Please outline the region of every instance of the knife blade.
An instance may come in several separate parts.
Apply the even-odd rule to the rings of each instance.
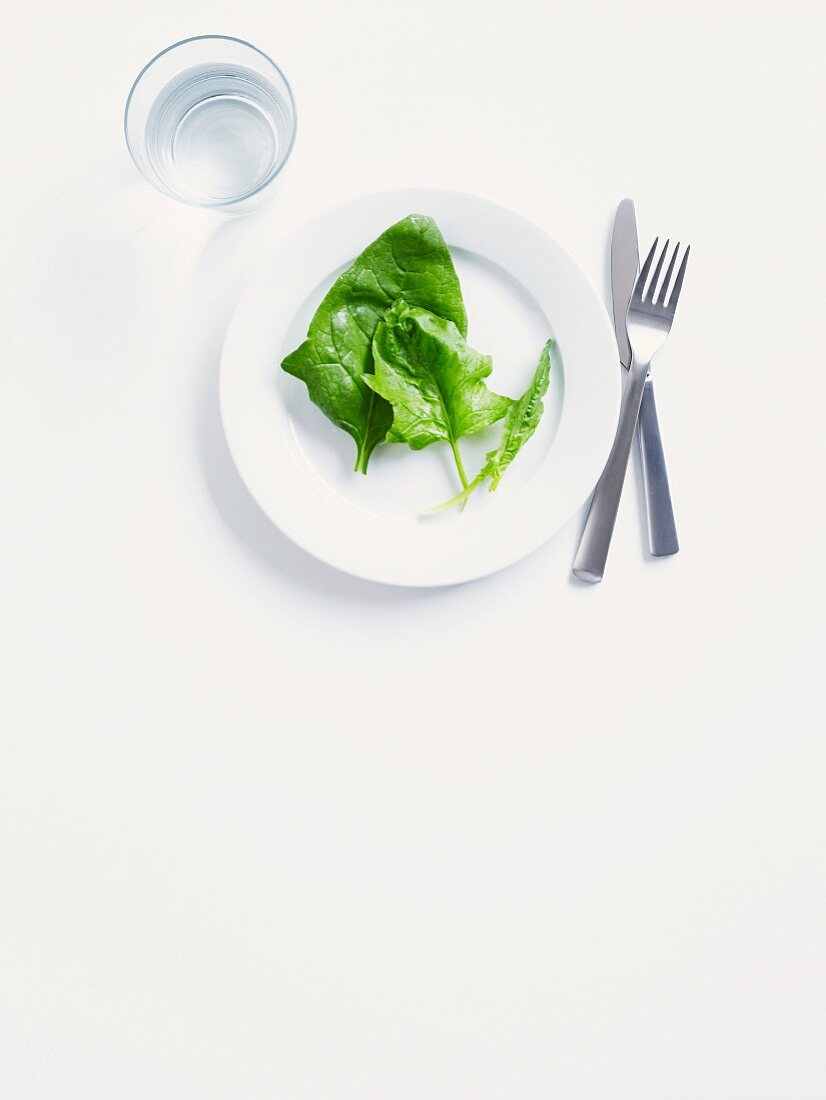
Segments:
[[[638,239],[634,204],[632,199],[626,197],[619,205],[616,213],[611,242],[611,283],[615,334],[622,364],[626,369],[630,366],[631,350],[627,332],[626,316],[639,268]]]
[[[654,556],[668,556],[678,553],[679,547],[651,377],[645,383],[637,428],[642,458],[642,468],[650,552]],[[627,331],[627,310],[639,268],[639,252],[634,202],[626,197],[618,206],[611,239],[611,281],[614,327],[621,362],[626,369],[631,365],[631,351]]]

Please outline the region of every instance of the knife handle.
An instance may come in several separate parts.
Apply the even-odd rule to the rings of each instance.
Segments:
[[[573,568],[574,577],[589,583],[598,583],[602,580],[612,537],[629,459],[633,444],[649,364],[632,362],[623,389],[619,421],[612,449],[594,492]]]
[[[650,378],[645,382],[638,424],[650,551],[653,556],[669,556],[677,553],[679,548],[672,503],[652,383]]]

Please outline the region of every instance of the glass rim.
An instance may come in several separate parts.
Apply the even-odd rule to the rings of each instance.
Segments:
[[[123,122],[124,138],[131,158],[143,179],[160,192],[186,205],[209,209],[218,209],[246,201],[260,192],[275,180],[287,164],[294,146],[298,125],[297,107],[290,82],[280,67],[270,56],[250,42],[233,36],[217,34],[205,34],[190,37],[176,41],[154,55],[141,69],[133,81],[124,107]],[[256,187],[240,196],[216,202],[200,201],[185,198],[150,177],[143,171],[129,137],[128,126],[129,112],[135,92],[146,73],[164,56],[184,46],[203,41],[229,42],[250,49],[264,59],[278,74],[284,82],[292,111],[292,123],[289,141],[285,152],[277,168],[265,177]]]

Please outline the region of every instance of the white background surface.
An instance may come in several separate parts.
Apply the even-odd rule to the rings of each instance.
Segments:
[[[606,1100],[819,1100],[826,1092],[823,688],[824,418],[822,64],[817,5],[609,3],[168,2],[28,4],[7,11],[3,41],[2,399],[0,403],[2,662],[2,1093],[17,1098],[427,1098]],[[445,591],[396,591],[349,579],[313,562],[271,529],[242,490],[222,442],[215,396],[221,332],[245,280],[281,231],[324,206],[371,189],[415,185],[463,188],[509,204],[548,227],[606,293],[608,232],[618,199],[635,196],[643,240],[660,231],[692,241],[692,264],[657,384],[683,550],[674,561],[645,560],[636,483],[625,496],[605,584],[588,590],[567,579],[582,518],[523,564],[483,582]],[[273,54],[293,82],[301,114],[298,144],[279,200],[257,217],[232,223],[178,208],[139,181],[123,148],[119,116],[132,77],[152,53],[177,38],[206,31],[240,34]]]

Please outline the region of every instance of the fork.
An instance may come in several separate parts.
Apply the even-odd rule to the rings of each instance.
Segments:
[[[660,277],[669,248],[669,240],[665,242],[650,281],[648,277],[658,245],[656,238],[641,269],[629,303],[627,318],[627,329],[632,352],[632,359],[623,393],[618,428],[608,460],[596,487],[573,568],[574,577],[587,582],[597,583],[602,580],[617,513],[646,380],[653,358],[670,332],[688,261],[690,246],[686,247],[667,305],[666,298],[680,249],[679,241],[674,250],[657,294]]]

